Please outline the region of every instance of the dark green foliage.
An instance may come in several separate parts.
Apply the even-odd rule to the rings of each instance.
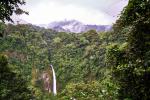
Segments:
[[[33,93],[32,96],[38,100],[43,99],[45,100],[51,98],[56,98],[52,96],[44,91],[43,90],[42,80],[40,80],[41,75],[44,70],[46,70],[49,64],[53,64],[56,72],[57,78],[57,82],[58,98],[60,99],[72,96],[81,99],[85,98],[81,93],[81,92],[86,93],[87,99],[91,98],[96,99],[100,98],[104,100],[107,99],[115,99],[117,96],[117,92],[118,88],[116,84],[111,76],[111,69],[105,62],[107,46],[115,39],[112,39],[113,35],[115,35],[109,32],[105,33],[97,33],[96,31],[92,30],[85,33],[80,34],[76,34],[60,32],[60,33],[31,25],[13,25],[9,24],[4,27],[7,34],[5,38],[0,39],[1,44],[0,51],[9,56],[8,60],[13,71],[20,74],[23,78],[27,80],[29,86]],[[68,91],[71,91],[70,88],[76,90],[69,94]],[[34,75],[30,74],[34,71]],[[78,84],[80,87],[82,88],[78,88]],[[76,92],[80,91],[80,93]]]
[[[7,20],[8,21],[12,21],[11,17],[10,17],[13,13],[20,14],[24,14],[22,13],[28,14],[28,13],[24,11],[18,6],[26,4],[25,3],[25,1],[23,0],[1,0],[0,3],[0,21],[4,21],[3,22]]]
[[[101,70],[104,66],[105,68],[105,61],[104,63],[105,53],[105,45],[103,45],[100,41],[99,36],[101,33],[99,34],[92,30],[86,33],[77,35],[78,34],[72,34],[60,33],[54,38],[52,43],[51,44],[52,47],[51,52],[51,61],[56,67],[56,72],[58,76],[57,76],[61,83],[63,82],[65,83],[70,81],[73,82],[85,81],[86,82],[102,78],[103,74],[105,74],[101,72]],[[91,38],[89,37],[92,36]]]
[[[127,26],[129,31],[125,33],[127,36],[127,41],[128,45],[125,50],[116,51],[119,52],[117,53],[123,52],[123,54],[119,56],[112,56],[116,61],[115,60],[116,65],[114,65],[114,72],[119,82],[121,87],[119,92],[120,94],[119,99],[128,98],[135,100],[149,100],[150,98],[149,93],[150,95],[150,61],[149,63],[150,57],[149,59],[150,51],[150,32],[149,34],[150,26],[150,20],[148,16],[150,16],[150,1],[148,0],[129,0],[129,4],[128,5],[124,10],[120,18],[114,26],[115,32],[120,32],[124,30]]]
[[[27,80],[29,84],[29,86],[34,92],[33,96],[37,99],[43,99],[56,98],[45,92],[42,88],[40,77],[43,71],[47,70],[47,67],[51,64],[53,65],[56,72],[57,80],[58,99],[68,99],[72,98],[89,100],[92,99],[97,100],[101,97],[101,100],[115,100],[118,96],[119,99],[148,100],[149,98],[149,80],[150,51],[149,20],[145,17],[140,19],[135,17],[132,24],[132,22],[121,24],[126,13],[123,13],[120,18],[114,26],[114,32],[109,32],[97,33],[94,29],[84,33],[78,34],[69,33],[61,32],[57,32],[50,30],[31,25],[2,25],[1,31],[6,31],[5,38],[0,38],[1,48],[0,46],[0,51],[9,56],[8,60],[13,71],[19,73],[23,78]],[[32,76],[31,74],[33,67],[35,75]],[[34,84],[34,85],[30,83],[31,80]],[[125,8],[129,10],[128,6]],[[36,75],[36,78],[32,77]]]
[[[3,23],[0,23],[0,37],[4,37],[6,33],[5,31],[6,27],[7,26]]]
[[[13,99],[14,100],[18,100],[22,99],[25,100],[29,100],[31,97],[31,92],[27,87],[26,81],[22,78],[20,77],[22,76],[18,75],[11,70],[8,65],[8,62],[6,56],[5,56],[1,54],[0,55],[0,80],[1,78],[0,85],[0,99],[3,100],[9,100]]]
[[[62,94],[58,95],[58,98],[61,100],[79,99],[80,100],[92,100],[90,99],[95,100],[115,100],[117,96],[118,92],[117,94],[117,89],[118,89],[117,85],[112,81],[111,80],[110,76],[108,75],[106,79],[100,82],[98,81],[94,81],[87,83],[82,82],[74,83],[69,83],[66,87],[61,93]]]
[[[22,82],[26,82],[24,80],[26,80],[28,84],[27,85],[32,91],[33,92],[32,96],[35,98],[40,100],[42,98],[48,98],[49,94],[47,93],[42,92],[43,89],[41,89],[42,85],[37,87],[37,83],[34,87],[31,83],[32,77],[31,73],[33,65],[34,66],[36,71],[38,70],[39,72],[35,81],[39,81],[38,80],[40,77],[40,75],[44,69],[46,69],[50,63],[49,64],[48,57],[48,47],[54,36],[58,33],[49,29],[46,29],[31,25],[15,25],[9,24],[4,27],[7,34],[6,34],[5,38],[0,38],[0,44],[1,42],[0,51],[9,57],[8,61],[10,65],[9,67],[16,73],[18,78],[22,78],[22,81]],[[19,82],[17,85],[16,83],[16,88],[18,84],[18,87],[23,88],[21,87],[20,87]],[[22,76],[23,77],[18,76],[18,74]],[[10,83],[12,82],[13,84],[13,81],[10,81]],[[23,86],[23,85],[20,81],[20,83]]]

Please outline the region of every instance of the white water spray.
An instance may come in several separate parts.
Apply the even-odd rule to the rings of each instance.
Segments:
[[[52,65],[50,65],[51,69],[52,69],[53,77],[53,94],[56,95],[57,94],[56,85],[56,77],[54,69]]]

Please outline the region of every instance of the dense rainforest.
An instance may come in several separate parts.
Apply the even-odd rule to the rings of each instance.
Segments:
[[[49,29],[42,28],[34,25],[28,24],[19,24],[15,25],[11,24],[0,23],[0,93],[0,99],[3,100],[149,100],[150,98],[150,32],[150,0],[129,0],[128,4],[121,13],[120,17],[113,26],[113,30],[108,32],[97,32],[94,30],[90,30],[86,32],[75,34],[77,33],[73,33],[59,32]],[[52,91],[45,89],[45,80],[42,78],[45,73],[50,77],[48,81],[50,85],[52,84],[52,74],[50,68],[50,63],[54,66],[57,82],[57,95],[53,95],[52,90],[52,86],[49,87]],[[1,20],[4,21],[4,16],[2,16]]]

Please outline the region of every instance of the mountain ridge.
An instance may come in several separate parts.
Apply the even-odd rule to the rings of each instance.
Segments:
[[[79,33],[86,32],[90,30],[96,30],[98,32],[103,32],[112,30],[112,25],[97,25],[85,24],[79,21],[75,20],[63,20],[61,21],[54,21],[48,24],[36,24],[36,26],[43,27],[49,29],[51,29],[58,32],[64,32],[75,33]],[[12,23],[16,25],[19,24],[32,24],[28,22],[27,22],[24,20],[18,18],[14,18],[14,23]],[[33,25],[35,25],[34,23]]]
[[[78,33],[85,32],[91,30],[96,30],[98,32],[109,31],[113,28],[112,27],[111,25],[95,25],[85,24],[76,20],[65,20],[63,21],[55,21],[48,24],[43,25],[45,24],[43,24],[39,25],[39,26],[52,29],[59,32],[69,32]]]

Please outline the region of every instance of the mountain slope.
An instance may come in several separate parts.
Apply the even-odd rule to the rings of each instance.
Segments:
[[[77,33],[86,32],[86,31],[94,29],[95,30],[98,32],[107,31],[111,30],[112,26],[111,28],[111,25],[86,25],[78,21],[74,20],[65,20],[63,21],[59,21],[53,22],[49,24],[48,24],[47,28],[50,28],[59,32],[70,32]]]

